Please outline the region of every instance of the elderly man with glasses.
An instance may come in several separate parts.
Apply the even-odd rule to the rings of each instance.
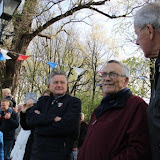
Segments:
[[[102,99],[101,103],[94,111],[91,118],[86,136],[83,144],[79,152],[78,160],[150,160],[149,141],[148,134],[147,121],[147,117],[146,113],[147,105],[141,98],[134,95],[132,93],[127,87],[129,79],[129,71],[127,67],[123,64],[117,61],[113,60],[107,62],[102,72],[102,86],[104,98]]]
[[[144,56],[148,58],[156,58],[155,66],[155,70],[154,83],[153,82],[151,97],[148,109],[147,110],[148,121],[149,127],[150,140],[152,155],[152,160],[160,160],[160,2],[152,2],[154,3],[149,3],[143,7],[138,11],[134,17],[134,24],[135,32],[137,35],[137,39],[136,44],[140,46],[144,53]]]

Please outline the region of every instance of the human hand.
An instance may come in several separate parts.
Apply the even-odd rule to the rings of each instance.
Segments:
[[[10,119],[11,114],[10,113],[6,113],[4,117],[6,119]]]
[[[33,111],[37,114],[40,114],[40,111],[37,110]]]
[[[23,105],[24,104],[19,104],[17,107],[18,113],[22,111]]]
[[[25,104],[24,103],[21,110],[24,114],[26,111],[26,110],[32,107],[34,103],[33,99],[28,99]]]
[[[34,104],[34,100],[32,99],[28,99],[25,104],[26,104],[26,107],[29,108],[33,106]]]
[[[26,104],[23,104],[21,110],[23,113],[26,113],[26,111],[28,108],[27,109]]]
[[[57,122],[61,120],[62,118],[57,116],[57,117],[54,118],[54,122]]]
[[[17,113],[18,113],[18,109],[15,107],[13,107],[13,110]]]

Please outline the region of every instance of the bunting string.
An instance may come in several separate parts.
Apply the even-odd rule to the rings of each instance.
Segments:
[[[11,57],[7,55],[8,52],[13,53],[19,55],[17,59],[17,61],[23,61],[32,56],[30,55],[25,55],[17,53],[12,51],[8,51],[4,49],[0,48],[0,61],[3,61],[7,60],[12,59]],[[78,76],[84,73],[85,69],[81,68],[73,67],[73,68],[75,71],[77,75]],[[56,68],[58,64],[53,62],[48,61],[47,63],[52,69]],[[147,77],[139,76],[135,77],[133,78],[143,79],[141,80],[146,80]],[[102,71],[103,70],[100,70],[99,69],[98,73],[101,77]]]

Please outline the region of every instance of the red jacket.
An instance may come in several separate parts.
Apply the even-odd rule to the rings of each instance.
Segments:
[[[97,118],[95,112],[93,112],[90,122],[86,137],[82,146],[79,152],[78,160],[150,160],[149,142],[148,133],[147,120],[146,111],[147,105],[141,98],[132,95],[127,101],[125,106],[121,107],[113,108],[108,109]]]

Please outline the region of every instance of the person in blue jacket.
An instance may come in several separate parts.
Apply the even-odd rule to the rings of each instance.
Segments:
[[[0,160],[4,160],[4,152],[3,139],[3,134],[0,130]]]

